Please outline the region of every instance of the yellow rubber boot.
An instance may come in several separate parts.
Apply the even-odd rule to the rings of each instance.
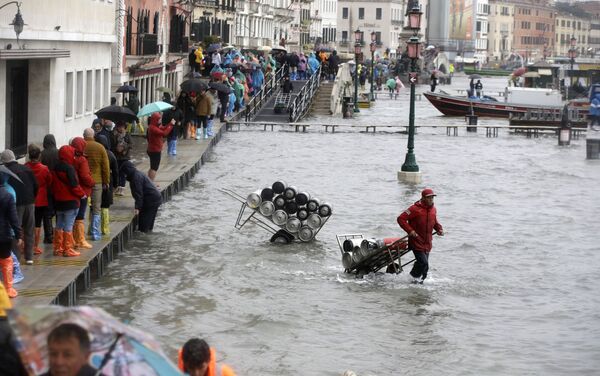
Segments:
[[[73,230],[73,234],[76,248],[80,248],[91,249],[92,245],[87,242],[85,238],[85,225],[84,220],[76,220],[74,224]]]
[[[109,212],[109,208],[102,208],[101,211],[101,231],[103,235],[107,235],[110,234],[110,225],[109,223],[110,219]]]

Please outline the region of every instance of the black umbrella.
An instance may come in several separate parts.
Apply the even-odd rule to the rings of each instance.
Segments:
[[[203,81],[199,79],[193,78],[195,79],[190,79],[183,82],[180,86],[181,90],[187,92],[198,92],[204,90],[208,88],[207,84]]]
[[[214,89],[220,92],[227,94],[231,93],[231,88],[229,85],[221,83],[215,82],[211,82],[207,85],[212,89]]]
[[[137,121],[137,115],[133,111],[126,107],[118,106],[114,105],[112,106],[108,106],[103,108],[99,110],[95,113],[99,118],[106,119],[113,121],[113,122],[122,121],[126,122]]]
[[[481,79],[482,77],[478,74],[471,74],[469,77],[469,79]]]
[[[116,92],[121,93],[138,92],[138,90],[136,87],[129,85],[123,85],[117,89]]]

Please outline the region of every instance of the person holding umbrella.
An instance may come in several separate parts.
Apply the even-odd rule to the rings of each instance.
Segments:
[[[161,159],[161,154],[164,143],[164,137],[167,137],[170,133],[175,123],[175,119],[172,119],[170,123],[165,126],[161,125],[161,115],[159,112],[155,112],[150,116],[147,137],[147,151],[150,161],[150,168],[148,171],[148,176],[152,182],[155,180],[156,174],[159,168]]]

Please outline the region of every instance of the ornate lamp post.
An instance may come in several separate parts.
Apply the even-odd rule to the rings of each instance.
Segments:
[[[11,1],[7,3],[0,6],[0,10],[1,9],[11,4],[15,4],[17,7],[17,12],[11,24],[9,24],[13,26],[16,37],[17,43],[18,44],[20,49],[19,36],[22,32],[25,24],[21,13],[20,10],[21,3],[17,1]]]
[[[409,124],[408,141],[408,150],[405,157],[405,161],[401,168],[401,170],[398,174],[398,179],[415,183],[421,182],[421,177],[414,152],[414,140],[415,128],[414,124],[415,108],[415,84],[418,78],[416,70],[417,70],[416,63],[420,56],[421,44],[417,35],[420,28],[421,17],[422,13],[418,1],[414,1],[411,9],[407,11],[408,19],[408,29],[413,31],[413,36],[407,41],[407,52],[411,62],[409,76],[410,88],[411,86],[410,97]]]
[[[355,88],[354,93],[354,113],[360,112],[358,105],[358,92],[359,72],[358,74],[359,56],[362,51],[361,38],[362,40],[362,32],[358,29],[354,32],[355,42],[354,46],[355,50],[354,52],[355,56],[355,73],[354,84]]]
[[[375,102],[374,91],[374,54],[377,47],[376,44],[376,34],[373,30],[373,32],[371,32],[371,42],[370,46],[371,56],[371,73],[370,78],[371,82],[370,93],[370,100]]]

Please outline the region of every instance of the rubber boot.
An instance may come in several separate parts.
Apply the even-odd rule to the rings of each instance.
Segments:
[[[203,130],[203,137],[204,139],[208,139],[209,138],[208,135],[208,131],[207,127],[204,127]]]
[[[64,232],[63,235],[63,254],[61,254],[65,257],[73,257],[80,256],[80,253],[74,250],[74,244],[73,233],[71,232]]]
[[[34,239],[34,254],[37,255],[42,254],[43,252],[43,250],[39,247],[40,241],[41,230],[43,230],[39,227],[37,227],[35,228]]]
[[[110,234],[110,230],[109,219],[110,221],[109,212],[109,208],[102,208],[101,211],[101,231],[103,235],[106,235]]]
[[[0,259],[0,270],[2,271],[3,279],[3,283],[7,292],[7,293],[10,298],[14,298],[18,296],[18,292],[13,288],[13,261],[11,257]]]
[[[196,140],[200,140],[201,138],[201,132],[202,134],[201,129],[202,129],[199,125],[196,129],[195,134],[195,138]]]
[[[85,238],[85,227],[84,220],[76,220],[74,224],[73,230],[73,234],[75,242],[75,247],[78,248],[91,249],[92,245],[87,242]]]
[[[13,251],[11,253],[13,264],[13,284],[16,284],[24,280],[24,276],[22,272],[20,267],[20,263],[18,258]]]
[[[100,214],[93,214],[92,219],[92,223],[91,228],[92,232],[91,239],[95,241],[99,240],[101,239],[101,235],[100,228],[101,218]]]
[[[56,256],[61,256],[64,250],[63,245],[63,231],[59,229],[55,229],[54,231],[53,244],[53,255]]]
[[[44,244],[53,244],[53,228],[52,217],[48,215],[44,215],[43,221],[44,233],[44,241],[43,239]]]

